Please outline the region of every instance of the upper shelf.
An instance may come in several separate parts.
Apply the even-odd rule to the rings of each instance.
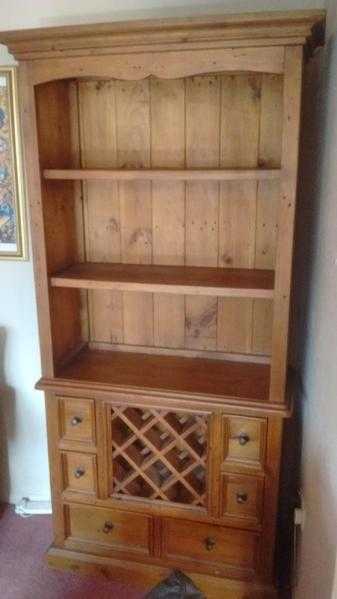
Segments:
[[[273,270],[215,268],[207,267],[146,265],[99,263],[92,263],[88,262],[74,265],[52,276],[50,280],[52,287],[60,287],[150,292],[227,297],[243,297],[271,299],[273,295],[274,281],[274,274]]]
[[[126,180],[130,181],[135,180],[180,180],[187,181],[210,180],[251,180],[280,179],[281,169],[44,169],[43,173],[44,179],[63,180]]]

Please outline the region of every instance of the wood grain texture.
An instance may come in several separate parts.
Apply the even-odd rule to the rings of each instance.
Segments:
[[[260,167],[264,166],[273,167],[280,166],[281,162],[282,142],[283,81],[283,77],[263,75],[261,87],[261,105],[259,150],[258,163]],[[257,191],[256,235],[255,248],[255,258],[254,265],[258,268],[275,268],[275,262],[278,227],[278,209],[280,198],[280,188],[278,182],[259,181]],[[273,302],[263,301],[254,301],[253,308],[252,350],[257,353],[271,354],[271,344],[273,309]]]
[[[301,47],[286,49],[284,85],[283,108],[282,176],[278,223],[278,234],[279,242],[277,246],[274,312],[272,338],[272,353],[273,357],[271,374],[270,401],[284,401],[287,376],[289,314],[290,299],[292,266],[292,258],[297,187],[301,98],[302,86],[302,68],[303,52]]]
[[[116,122],[115,115],[116,107],[114,82],[106,82],[80,81],[78,85],[79,117],[80,130],[79,137],[81,160],[81,165],[83,168],[101,166],[108,168],[117,167],[117,145]],[[86,181],[82,183],[83,193],[83,211],[85,235],[85,256],[87,260],[106,262],[119,262],[121,258],[121,226],[120,207],[117,182],[93,181]],[[89,337],[114,343],[123,341],[123,315],[122,294],[117,291],[103,291],[99,293],[92,291],[88,294],[89,310]]]
[[[52,376],[54,371],[53,349],[52,342],[52,328],[50,316],[50,302],[48,284],[47,254],[42,207],[42,193],[40,173],[38,141],[37,124],[34,90],[31,80],[31,71],[30,64],[20,65],[18,73],[18,83],[20,99],[21,122],[22,126],[24,163],[27,193],[30,210],[30,226],[34,263],[35,287],[36,296],[39,307],[38,312],[39,338],[41,353],[41,363],[43,371],[47,376]]]
[[[217,76],[196,77],[186,81],[186,166],[196,168],[201,166],[214,167],[219,166],[219,119],[220,83],[218,75]],[[209,266],[216,266],[218,249],[218,218],[219,186],[217,182],[189,182],[186,187],[185,238],[185,261],[186,265]],[[185,347],[196,349],[214,350],[216,345],[217,298],[200,297],[196,298],[186,297],[185,310]],[[207,202],[207,213],[203,210]]]
[[[267,45],[304,44],[307,39],[316,44],[323,43],[325,12],[320,10],[301,11],[281,12],[280,11],[198,17],[181,19],[162,19],[72,26],[3,32],[1,36],[1,42],[8,45],[11,53],[18,58],[40,58],[62,55],[66,57],[78,53],[83,55],[106,50],[110,51],[137,52],[144,48],[159,49],[175,45],[179,49],[194,47],[198,42],[207,47],[214,41],[226,46],[226,42],[232,46],[236,43],[243,46],[269,44]]]
[[[152,79],[151,87],[151,168],[164,166],[174,168],[185,166],[185,80],[164,81]],[[185,183],[181,181],[170,180],[162,182],[159,178],[152,181],[152,201],[153,263],[165,265],[183,265],[185,258]],[[154,345],[175,348],[184,347],[185,335],[185,301],[183,297],[176,297],[159,294],[154,294]]]
[[[229,76],[225,75],[222,80],[221,119],[221,130],[220,165],[227,168],[236,167],[256,168],[258,151],[261,77],[241,75]],[[256,181],[221,183],[219,219],[219,266],[252,268],[254,258],[256,211]],[[251,353],[252,308],[252,300],[242,300],[222,299],[219,303],[219,312],[217,338],[217,349]]]
[[[170,168],[154,169],[101,169],[44,169],[43,174],[44,178],[48,180],[126,180],[134,181],[141,180],[169,181],[210,180],[271,180],[280,178],[280,170],[276,168],[264,169],[234,169],[213,169],[209,168],[179,169]],[[152,83],[152,89],[158,89],[159,82],[156,82],[156,86]],[[165,136],[161,141],[163,145],[168,142]],[[171,128],[166,132],[172,134]],[[168,88],[173,83],[167,83]],[[180,129],[180,133],[184,133],[183,129]],[[179,125],[183,128],[183,122]],[[162,87],[165,85],[160,81]],[[167,158],[166,163],[170,162]]]
[[[102,351],[84,349],[70,363],[59,369],[57,377],[85,381],[111,386],[134,387],[141,389],[157,389],[202,394],[219,395],[225,397],[235,397],[263,401],[268,399],[269,365],[248,363],[230,362],[197,358],[185,358],[170,356],[165,356]]]
[[[116,101],[118,152],[118,166],[148,168],[150,163],[150,84],[148,80],[141,82],[116,82]],[[119,193],[122,225],[121,232],[121,245],[122,261],[126,263],[133,263],[144,264],[152,262],[152,196],[151,183],[147,181],[119,182]],[[142,294],[135,295],[124,291],[123,295],[124,339],[125,343],[153,345],[153,297]]]
[[[135,583],[148,591],[154,586],[169,576],[172,570],[172,566],[142,563],[95,555],[91,553],[82,553],[78,551],[62,549],[52,546],[48,551],[47,557],[49,566],[55,568],[78,572],[84,575],[102,576],[128,584],[131,578]],[[207,594],[207,599],[223,599],[224,595],[228,599],[281,599],[276,590],[269,586],[257,583],[233,580],[228,578],[211,576],[190,571],[186,566],[184,570],[194,583],[198,589]]]
[[[54,79],[66,79],[72,77],[82,77],[84,72],[87,77],[105,78],[132,81],[144,80],[152,76],[165,79],[174,79],[209,73],[217,73],[223,71],[233,72],[244,71],[272,73],[283,73],[284,54],[283,48],[219,48],[188,51],[180,51],[158,52],[154,60],[153,52],[134,54],[117,54],[105,56],[75,56],[66,60],[55,57],[51,68],[50,59],[33,62],[33,78],[35,85]]]
[[[41,167],[64,166],[71,163],[73,157],[72,148],[72,128],[70,120],[70,98],[71,94],[68,82],[52,82],[38,88],[35,94],[40,163]],[[79,252],[79,246],[74,233],[76,229],[75,215],[76,215],[74,190],[72,182],[54,182],[42,181],[42,204],[41,208],[43,212],[47,266],[47,272],[68,266],[71,262],[78,260]],[[50,312],[53,343],[53,356],[55,362],[61,360],[82,340],[82,331],[80,309],[80,296],[78,291],[49,289]],[[59,324],[62,320],[66,320],[67,326],[61,329]]]
[[[274,273],[272,270],[239,269],[224,269],[205,267],[172,266],[93,263],[79,263],[53,275],[50,279],[51,285],[55,287],[68,287],[94,289],[116,289],[130,291],[139,291],[197,295],[206,295],[243,297],[272,297]]]

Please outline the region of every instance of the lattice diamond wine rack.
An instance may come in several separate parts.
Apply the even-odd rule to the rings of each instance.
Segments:
[[[112,475],[112,497],[142,498],[205,507],[206,500],[207,423],[207,416],[171,412],[163,410],[132,408],[134,407],[112,407],[111,412]]]

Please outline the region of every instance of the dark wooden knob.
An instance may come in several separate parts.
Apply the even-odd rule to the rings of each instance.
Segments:
[[[211,537],[207,537],[204,542],[205,546],[208,551],[211,551],[214,547],[216,545],[216,541],[215,539]]]
[[[236,495],[236,499],[237,503],[242,504],[247,502],[248,498],[248,494],[244,492],[238,492]]]
[[[85,469],[80,467],[77,467],[74,472],[74,476],[79,479],[80,478],[85,475]]]
[[[74,416],[71,420],[71,425],[73,426],[77,426],[82,423],[82,418],[78,416]]]
[[[239,444],[242,446],[246,445],[250,440],[250,438],[248,434],[243,432],[239,434],[238,439]]]
[[[114,527],[113,523],[110,521],[106,521],[104,524],[103,529],[103,533],[107,534],[111,533]]]

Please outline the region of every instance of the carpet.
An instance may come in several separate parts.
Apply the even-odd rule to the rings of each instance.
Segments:
[[[87,576],[80,576],[67,571],[60,571],[49,568],[45,563],[44,554],[52,539],[51,516],[36,516],[25,518],[16,515],[12,506],[2,506],[0,517],[0,595],[1,599],[142,599],[145,593],[140,590],[132,587],[128,587],[103,578]]]

